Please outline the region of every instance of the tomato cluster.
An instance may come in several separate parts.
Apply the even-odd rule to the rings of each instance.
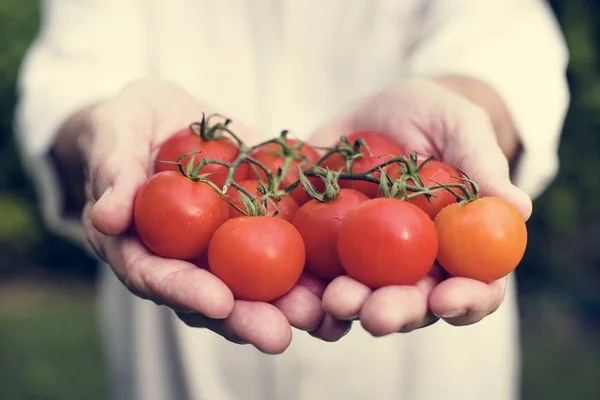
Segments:
[[[286,130],[278,137],[252,147],[246,146],[229,127],[229,120],[211,124],[209,117],[176,133],[159,148],[154,174],[139,188],[134,205],[134,224],[139,237],[149,250],[159,256],[189,261],[201,268],[207,268],[227,285],[238,299],[269,302],[282,296],[292,289],[304,271],[328,281],[345,274],[373,289],[391,285],[413,285],[426,276],[436,262],[450,275],[491,282],[507,275],[517,267],[525,251],[527,240],[526,222],[511,204],[498,197],[479,197],[476,183],[458,169],[432,158],[419,159],[415,152],[407,154],[392,138],[377,132],[352,132],[327,149],[318,149],[288,137]]]

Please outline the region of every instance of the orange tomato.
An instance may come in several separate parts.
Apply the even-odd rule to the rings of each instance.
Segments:
[[[470,278],[489,283],[506,276],[518,266],[525,252],[527,243],[527,232],[526,223],[516,208],[506,200],[498,197],[483,197],[464,204],[455,203],[447,206],[439,212],[435,220],[435,224],[438,234],[438,249],[437,260],[444,270],[453,276]]]

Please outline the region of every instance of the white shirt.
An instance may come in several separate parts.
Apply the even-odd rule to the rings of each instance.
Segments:
[[[565,75],[567,52],[561,34],[545,2],[538,0],[320,0],[219,0],[45,0],[42,27],[22,66],[17,117],[19,147],[39,190],[43,215],[49,227],[76,240],[82,239],[78,221],[66,221],[61,215],[60,185],[45,155],[61,122],[79,108],[115,94],[126,82],[148,75],[160,75],[183,86],[200,99],[271,136],[285,128],[305,136],[353,100],[368,95],[402,77],[414,75],[463,74],[485,81],[503,97],[517,126],[525,150],[516,174],[516,183],[533,197],[539,195],[558,171],[557,146],[569,98]],[[228,356],[214,349],[227,345],[211,333],[178,327],[184,366],[203,378],[189,390],[210,399],[254,399],[296,399],[363,398],[352,370],[371,375],[372,385],[379,387],[376,398],[431,399],[436,391],[418,383],[429,371],[448,393],[461,393],[462,399],[511,398],[515,385],[515,309],[509,297],[502,310],[473,327],[461,329],[462,334],[442,323],[399,340],[398,336],[374,341],[361,331],[337,344],[324,344],[296,333],[290,351],[277,358],[262,358],[251,350],[236,346],[229,355],[244,354],[245,359],[227,363]],[[491,362],[507,376],[492,383],[483,368]],[[346,369],[346,393],[327,372]],[[456,383],[459,372],[479,374],[479,383]],[[253,375],[269,369],[257,367],[265,360],[276,365],[274,377]],[[236,384],[218,384],[229,374],[246,378]],[[189,349],[202,354],[209,367],[198,366]],[[258,387],[274,380],[278,382],[270,389],[271,397]],[[490,345],[498,348],[486,362],[482,360]],[[442,366],[454,357],[453,371],[444,371]],[[387,366],[382,370],[364,367],[371,362]],[[341,343],[365,343],[361,349],[348,347]],[[321,358],[305,358],[313,351],[321,352]],[[444,343],[457,349],[456,355],[447,352]],[[232,367],[236,363],[248,362],[248,369]],[[117,319],[118,305],[106,319]],[[143,303],[148,316],[156,311]],[[390,361],[391,348],[399,353]],[[427,349],[442,351],[427,356]]]

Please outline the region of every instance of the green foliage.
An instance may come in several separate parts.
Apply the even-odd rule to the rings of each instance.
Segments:
[[[571,103],[562,138],[560,152],[561,169],[556,180],[541,198],[536,201],[534,215],[529,223],[530,241],[525,259],[519,270],[522,295],[545,292],[579,308],[585,313],[585,320],[593,324],[600,318],[600,297],[596,288],[600,278],[600,248],[597,241],[600,236],[600,209],[596,200],[600,194],[600,134],[600,76],[597,63],[598,52],[600,48],[600,31],[597,24],[600,13],[600,3],[580,0],[570,1],[552,1],[563,29],[570,51],[569,79],[571,92]]]
[[[530,240],[527,255],[518,270],[522,312],[524,350],[524,398],[593,398],[597,390],[600,349],[594,335],[600,332],[600,297],[597,286],[600,282],[600,208],[597,200],[600,196],[600,80],[598,61],[600,46],[600,2],[581,0],[555,0],[551,3],[563,28],[571,55],[569,74],[572,101],[560,148],[561,170],[555,182],[535,204],[533,216],[529,223]],[[12,123],[15,99],[15,81],[20,61],[38,26],[38,2],[33,0],[0,0],[0,7],[0,125],[0,280],[19,275],[30,277],[42,273],[45,277],[55,275],[90,278],[94,276],[94,264],[81,250],[46,231],[41,224],[34,193],[19,164],[12,138]],[[96,391],[101,370],[94,360],[99,360],[89,306],[84,309],[64,298],[39,309],[25,309],[20,313],[0,314],[0,399],[70,398],[56,394],[56,385],[71,386],[84,398],[102,398]],[[28,390],[19,394],[14,390]]]
[[[33,189],[22,169],[12,138],[12,129],[18,68],[27,48],[36,34],[39,22],[39,1],[29,0],[1,0],[0,5],[0,26],[3,33],[0,37],[0,255],[0,275],[8,276],[16,273],[28,275],[46,270],[57,271],[80,277],[94,277],[95,268],[91,260],[79,249],[43,229]]]
[[[0,286],[0,399],[15,400],[95,400],[106,399],[105,370],[99,346],[99,334],[93,314],[93,301],[89,288],[79,288],[75,290],[67,286],[59,286],[23,284],[9,286],[4,285]]]

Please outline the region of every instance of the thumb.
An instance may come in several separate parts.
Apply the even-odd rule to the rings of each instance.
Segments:
[[[142,123],[132,124],[129,116],[108,107],[94,110],[89,118],[89,144],[83,148],[89,170],[88,181],[92,198],[87,200],[95,202],[90,214],[92,225],[100,232],[106,235],[117,235],[123,233],[131,226],[133,214],[133,204],[138,187],[148,178],[150,157],[150,138],[151,126],[146,126]],[[150,117],[140,120],[151,121]]]
[[[511,183],[508,168],[506,159],[500,160],[498,156],[505,157],[498,146],[495,148],[483,149],[477,153],[473,153],[463,159],[461,167],[478,185],[482,196],[495,196],[503,198],[515,206],[519,211],[525,220],[529,219],[532,213],[532,200],[527,194]]]
[[[510,177],[509,163],[497,142],[494,129],[489,118],[477,114],[451,125],[456,132],[446,132],[444,143],[441,147],[442,161],[448,164],[460,167],[471,179],[477,183],[482,196],[495,196],[503,198],[515,206],[526,221],[532,214],[532,201],[530,197],[512,183]]]

